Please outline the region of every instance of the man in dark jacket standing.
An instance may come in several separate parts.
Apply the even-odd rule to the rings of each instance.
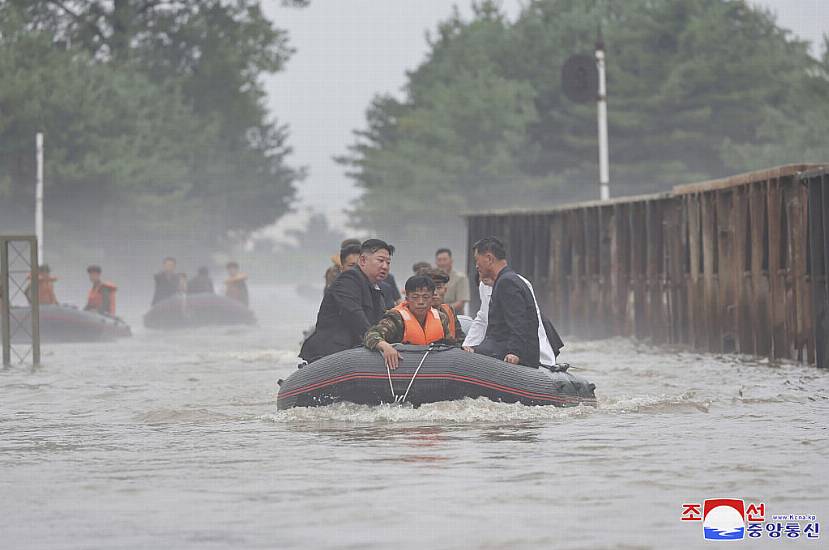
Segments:
[[[320,307],[314,332],[304,343],[299,356],[310,363],[322,357],[361,345],[366,331],[380,320],[384,312],[384,298],[379,284],[389,273],[391,258],[394,252],[394,247],[378,239],[369,239],[361,244],[360,257],[357,268],[343,271],[326,290]]]
[[[152,306],[163,300],[174,296],[179,292],[180,280],[180,275],[176,273],[176,259],[171,257],[167,257],[163,259],[162,267],[162,271],[154,275],[155,289],[152,301]]]
[[[488,324],[483,342],[474,348],[464,349],[506,361],[507,363],[538,367],[540,363],[539,332],[539,316],[532,292],[517,273],[510,268],[506,260],[506,251],[502,242],[494,237],[487,237],[477,242],[473,248],[477,269],[481,277],[495,280],[489,308]]]

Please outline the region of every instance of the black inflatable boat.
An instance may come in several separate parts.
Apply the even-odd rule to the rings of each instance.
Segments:
[[[278,409],[321,406],[342,402],[370,405],[399,402],[411,403],[416,406],[425,403],[483,397],[499,402],[539,405],[572,406],[580,404],[595,405],[595,385],[580,377],[564,371],[511,365],[502,361],[464,351],[456,347],[440,346],[429,347],[401,345],[397,347],[404,359],[397,370],[389,372],[380,353],[363,348],[357,348],[337,353],[301,367],[280,384],[277,400]]]
[[[40,334],[42,342],[85,342],[108,341],[131,336],[131,328],[120,318],[100,314],[96,312],[86,311],[70,305],[41,305],[39,308]],[[31,308],[14,307],[10,314],[18,321],[17,325],[24,327],[29,331]],[[29,338],[28,333],[19,329],[12,339],[19,341]]]
[[[143,317],[144,327],[152,329],[174,329],[207,326],[255,324],[256,320],[254,313],[242,304],[227,297],[211,293],[200,293],[188,295],[177,295],[161,301],[152,307]]]

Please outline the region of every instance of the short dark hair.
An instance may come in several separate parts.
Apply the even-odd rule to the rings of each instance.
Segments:
[[[47,264],[41,264],[38,269],[39,272],[50,273],[50,266]]]
[[[435,257],[439,256],[440,254],[445,253],[449,255],[449,257],[452,257],[452,253],[450,249],[448,248],[439,248],[435,253]]]
[[[443,270],[436,268],[431,268],[427,270],[424,270],[419,273],[429,277],[436,283],[441,283],[445,284],[449,282],[450,277]]]
[[[165,257],[162,261],[162,263],[164,263],[168,261],[172,261],[172,262],[176,263],[176,259],[174,257],[168,256],[169,257]]]
[[[360,254],[373,254],[380,250],[387,250],[390,256],[394,255],[395,247],[380,239],[368,239],[361,244]]]
[[[234,268],[238,269],[240,267],[239,266],[238,262],[234,261],[229,261],[226,265],[226,269]]]
[[[358,239],[354,238],[350,238],[343,240],[340,246],[341,250],[351,245],[358,245],[358,247],[361,243],[362,242]]]
[[[427,289],[431,292],[435,292],[435,285],[431,278],[424,275],[414,275],[407,280],[405,284],[405,290],[407,293],[416,291],[423,288]]]
[[[424,270],[431,269],[432,265],[428,262],[420,261],[413,264],[412,268],[413,274],[418,274]]]
[[[87,273],[98,273],[98,274],[102,273],[102,268],[98,265],[89,265],[87,268]]]
[[[359,243],[355,244],[349,244],[342,248],[339,255],[341,264],[344,264],[348,256],[361,253],[361,247]]]
[[[473,251],[477,256],[486,253],[490,253],[497,259],[501,260],[506,259],[506,249],[503,243],[496,237],[492,236],[478,240],[473,246]]]

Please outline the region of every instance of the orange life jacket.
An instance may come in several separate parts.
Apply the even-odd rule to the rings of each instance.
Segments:
[[[454,309],[450,305],[446,304],[441,304],[440,307],[448,317],[449,323],[448,323],[450,335],[452,339],[456,339],[456,319]]]
[[[103,288],[110,289],[108,309],[103,312],[113,316],[115,315],[115,294],[117,287],[113,283],[102,281],[98,284],[93,286],[89,291],[86,309],[101,312],[104,304]]]
[[[444,339],[444,332],[438,311],[432,307],[427,314],[425,329],[420,323],[409,309],[407,303],[403,302],[393,309],[401,314],[404,322],[404,333],[402,341],[403,344],[421,345],[427,345]]]
[[[38,273],[38,302],[42,305],[53,305],[58,303],[54,289],[54,282],[57,281],[57,278],[45,273]],[[31,277],[27,275],[27,279],[31,279]]]

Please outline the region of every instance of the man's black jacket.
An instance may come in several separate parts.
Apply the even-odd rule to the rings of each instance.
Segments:
[[[152,304],[153,305],[163,300],[176,295],[179,289],[179,275],[174,273],[172,274],[162,271],[154,275],[155,285],[155,289]]]
[[[326,290],[320,307],[314,332],[304,343],[300,352],[300,357],[309,362],[334,353],[361,345],[364,334],[370,327],[378,322],[384,313],[384,302],[382,292],[373,285],[358,267],[341,273]]]
[[[536,367],[540,364],[538,330],[538,317],[533,296],[529,288],[508,265],[499,274],[494,284],[488,315],[488,323],[484,341],[475,348],[476,352],[503,360],[509,353],[518,356],[522,365]]]

